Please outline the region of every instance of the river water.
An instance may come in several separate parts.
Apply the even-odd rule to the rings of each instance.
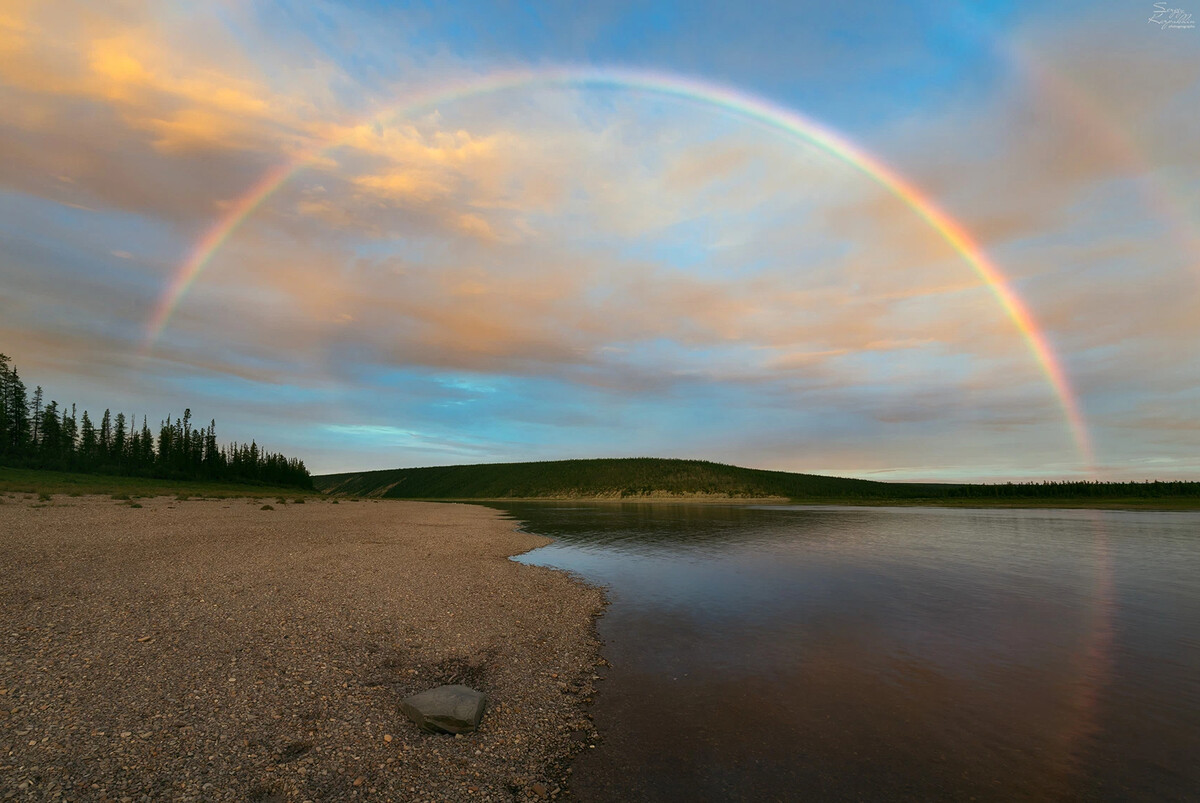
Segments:
[[[517,559],[568,570],[607,588],[611,604],[598,624],[609,662],[593,712],[602,739],[575,762],[572,791],[581,801],[822,800],[1200,799],[1200,513],[1035,510],[614,504],[514,504],[500,506],[530,530],[557,540]]]

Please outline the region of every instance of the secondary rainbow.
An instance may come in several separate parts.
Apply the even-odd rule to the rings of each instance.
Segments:
[[[1010,60],[1027,77],[1031,84],[1057,112],[1070,114],[1081,128],[1085,128],[1093,141],[1123,169],[1125,177],[1135,180],[1135,184],[1147,207],[1170,227],[1170,233],[1179,253],[1191,266],[1200,267],[1200,232],[1189,211],[1185,192],[1172,186],[1172,179],[1155,169],[1153,161],[1125,124],[1096,97],[1094,93],[1027,47],[1023,47],[1017,42],[1007,42],[1006,46]]]
[[[1026,342],[1058,398],[1079,453],[1090,470],[1094,461],[1086,422],[1061,363],[1024,302],[965,229],[942,210],[916,186],[841,135],[781,105],[731,88],[659,72],[582,68],[555,68],[494,73],[411,94],[370,119],[379,123],[443,104],[493,93],[529,87],[608,88],[676,99],[730,113],[803,141],[857,168],[906,204],[953,248],[986,284]],[[220,247],[249,215],[297,172],[343,141],[339,139],[325,142],[268,171],[205,232],[175,274],[149,322],[144,347],[148,350],[160,335],[185,294]]]

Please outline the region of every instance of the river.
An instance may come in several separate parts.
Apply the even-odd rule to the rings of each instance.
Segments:
[[[525,529],[557,539],[518,560],[564,569],[607,588],[611,605],[597,624],[608,661],[593,712],[602,739],[574,764],[572,793],[583,801],[832,800],[1195,799],[1200,796],[1200,513],[1182,512],[628,504],[501,504]]]

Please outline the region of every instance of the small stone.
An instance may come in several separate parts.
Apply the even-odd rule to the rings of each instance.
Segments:
[[[392,742],[393,738],[390,734],[386,734],[382,737],[386,743],[388,743]]]
[[[416,724],[424,730],[434,733],[464,733],[476,730],[482,717],[488,699],[482,693],[468,687],[456,684],[438,687],[406,698],[400,702],[401,710]]]
[[[353,780],[353,786],[358,787],[362,785],[365,781],[365,776],[359,776]]]
[[[548,796],[548,791],[546,786],[541,783],[533,783],[530,788],[533,793],[539,797],[544,798]]]

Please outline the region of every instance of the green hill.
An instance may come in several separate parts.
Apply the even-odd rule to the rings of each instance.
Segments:
[[[687,497],[785,498],[803,500],[850,500],[943,497],[952,486],[890,483],[744,468],[705,461],[650,458],[624,458],[471,465],[384,470],[315,476],[314,483],[321,492],[391,498],[426,499],[598,498]]]
[[[1145,507],[1157,509],[1200,509],[1200,483],[1180,481],[1160,482],[1106,482],[1084,481],[971,484],[892,483],[745,468],[706,461],[651,458],[620,458],[470,465],[382,470],[313,476],[314,487],[325,493],[385,498],[463,500],[543,499],[736,498],[781,498],[810,503],[868,503],[1098,507]]]

